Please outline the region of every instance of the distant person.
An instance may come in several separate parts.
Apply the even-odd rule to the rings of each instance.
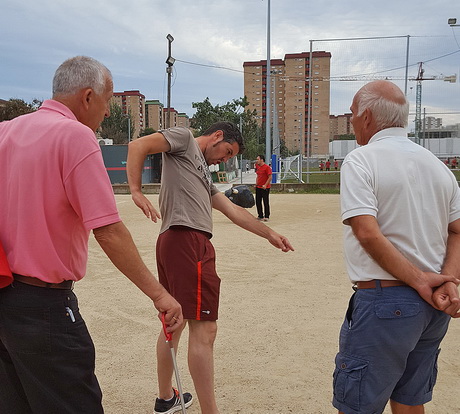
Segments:
[[[324,171],[324,162],[322,161],[320,161],[319,166],[319,171],[322,172]]]
[[[351,105],[352,123],[359,147],[348,154],[341,167],[341,209],[345,232],[344,249],[349,277],[356,291],[351,298],[340,333],[339,350],[335,361],[333,405],[343,414],[359,414],[382,413],[389,399],[393,414],[424,413],[423,405],[431,400],[436,378],[439,346],[447,330],[451,316],[460,317],[458,290],[460,242],[460,189],[450,170],[429,151],[409,140],[405,128],[408,122],[409,105],[402,91],[390,81],[374,81],[361,88],[356,94]]]
[[[265,158],[263,155],[259,155],[256,160],[255,171],[257,176],[256,183],[256,206],[258,214],[258,220],[269,221],[270,215],[270,206],[269,197],[271,185],[272,174],[272,170],[270,166],[265,163]]]
[[[330,171],[330,169],[331,163],[328,159],[325,164],[325,167],[326,171]]]
[[[337,171],[339,166],[339,164],[338,160],[335,159],[334,162],[334,167],[335,171]]]
[[[113,264],[150,298],[159,312],[166,312],[165,320],[171,332],[178,330],[183,321],[180,305],[165,290],[143,263],[127,229],[119,217],[114,196],[95,134],[103,119],[108,116],[113,83],[110,71],[100,63],[89,57],[78,56],[67,60],[58,67],[53,80],[53,99],[44,101],[39,111],[0,123],[0,242],[4,248],[15,279],[11,285],[0,290],[0,412],[7,414],[103,414],[101,391],[95,373],[95,352],[93,343],[79,310],[77,298],[73,291],[74,283],[84,277],[86,270],[89,234],[92,229],[96,239]],[[104,296],[108,292],[93,292]]]
[[[457,159],[455,156],[451,161],[451,167],[452,169],[456,169],[457,167]]]
[[[242,136],[237,127],[230,122],[217,122],[209,127],[200,137],[195,138],[188,129],[181,127],[172,128],[134,140],[129,145],[127,168],[129,184],[133,200],[146,216],[155,222],[161,217],[162,223],[156,247],[156,256],[160,281],[181,304],[189,329],[188,354],[189,368],[195,387],[202,413],[211,414],[219,413],[215,396],[213,358],[213,347],[217,332],[220,283],[215,266],[215,252],[210,240],[212,236],[212,208],[217,209],[237,225],[266,239],[275,247],[285,252],[293,250],[289,240],[256,220],[249,212],[233,203],[214,186],[208,166],[226,162],[244,150]],[[169,345],[165,343],[164,333],[160,332],[157,345],[159,396],[155,404],[155,413],[172,413],[180,410],[180,404],[172,391],[173,366],[171,361]],[[159,201],[161,216],[142,192],[141,177],[145,156],[163,152],[163,165],[162,182]],[[174,333],[173,340],[176,351],[180,338],[180,332]]]

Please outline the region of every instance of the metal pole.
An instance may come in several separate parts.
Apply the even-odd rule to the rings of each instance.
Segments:
[[[129,114],[127,118],[128,120],[128,142],[132,141],[131,140],[131,120]]]
[[[424,108],[423,113],[423,121],[422,138],[422,144],[425,149],[425,135],[426,117],[426,108]]]
[[[167,88],[168,88],[167,93],[167,110],[166,125],[166,129],[170,128],[170,121],[171,113],[170,109],[171,105],[171,77],[172,67],[168,65],[167,70],[168,77]]]
[[[309,87],[307,111],[307,148],[306,152],[307,158],[307,178],[306,182],[309,183],[310,179],[309,168],[310,170],[310,156],[311,134],[311,121],[312,93],[312,76],[313,54],[313,42],[311,39],[310,42],[309,67]]]
[[[243,165],[242,154],[240,154],[240,183],[243,184]],[[239,129],[241,134],[243,134],[242,119],[242,115],[240,115],[239,120]]]
[[[271,109],[270,101],[271,97],[271,82],[270,73],[271,69],[270,54],[270,0],[268,0],[267,21],[267,53],[266,76],[266,138],[266,146],[265,157],[267,163],[271,158],[271,121],[270,117]]]
[[[166,61],[167,65],[166,71],[168,76],[167,91],[167,108],[166,125],[166,129],[170,128],[171,122],[171,86],[172,68],[174,61],[171,55],[171,46],[172,42],[174,39],[172,35],[168,34],[166,38],[167,38],[168,42],[168,57]]]
[[[406,57],[405,76],[405,89],[404,93],[406,97],[407,96],[408,78],[408,71],[409,53],[409,43],[410,35],[407,35],[407,42],[406,53]]]

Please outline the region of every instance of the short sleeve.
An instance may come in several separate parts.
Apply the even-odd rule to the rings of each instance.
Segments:
[[[340,187],[341,201],[341,208],[342,220],[344,224],[348,224],[348,219],[360,215],[370,215],[376,217],[378,210],[378,206],[370,175],[359,165],[352,161],[348,161],[343,163],[341,170],[341,183]]]

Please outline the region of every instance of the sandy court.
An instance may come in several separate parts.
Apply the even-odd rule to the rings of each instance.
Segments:
[[[340,221],[339,195],[271,194],[272,217],[268,225],[288,237],[297,251],[284,254],[272,247],[267,241],[239,228],[218,212],[214,212],[214,232],[213,243],[216,249],[218,272],[222,280],[219,330],[215,348],[216,392],[221,413],[263,414],[268,413],[336,413],[331,404],[332,375],[340,327],[352,289],[347,278],[342,253],[342,225]],[[87,275],[76,287],[81,309],[94,339],[97,353],[97,372],[104,394],[104,405],[107,414],[152,413],[156,389],[155,341],[160,325],[150,301],[111,264],[92,236]],[[439,363],[439,376],[433,402],[427,405],[426,414],[455,414],[460,412],[460,396],[458,389],[460,366],[460,320],[454,320],[443,343]],[[148,221],[132,202],[130,195],[117,195],[116,199],[122,218],[130,230],[144,260],[156,274],[154,247],[160,225]],[[185,348],[187,331],[185,332],[177,358],[184,390],[194,393],[192,381],[188,373]],[[200,414],[198,401],[186,411],[191,414]],[[156,207],[159,197],[151,194],[150,198]],[[255,207],[250,210],[255,215]]]

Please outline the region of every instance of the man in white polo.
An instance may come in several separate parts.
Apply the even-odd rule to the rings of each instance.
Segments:
[[[393,414],[424,414],[423,405],[430,400],[436,379],[439,345],[447,330],[451,315],[459,317],[458,286],[460,273],[460,192],[456,179],[448,168],[430,152],[408,139],[406,130],[409,108],[405,96],[397,86],[387,81],[375,81],[366,85],[358,91],[353,100],[351,121],[360,147],[348,154],[341,167],[341,198],[342,220],[345,225],[344,248],[349,277],[355,288],[340,334],[340,343],[334,375],[334,392],[333,405],[343,414],[382,414],[389,399]]]

